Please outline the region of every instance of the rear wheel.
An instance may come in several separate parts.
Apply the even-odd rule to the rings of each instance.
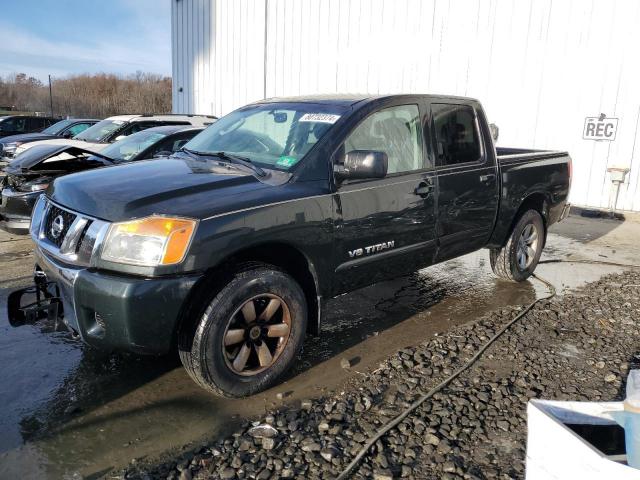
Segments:
[[[544,223],[540,214],[535,210],[527,210],[520,218],[516,224],[507,243],[504,247],[490,250],[490,261],[492,269],[497,276],[503,279],[516,282],[522,282],[532,275],[539,261],[544,243],[545,233]]]
[[[227,285],[211,297],[208,306],[199,321],[190,348],[180,348],[180,357],[188,373],[202,387],[218,395],[232,397],[241,397],[253,394],[265,389],[277,382],[293,363],[302,345],[306,330],[307,311],[304,293],[295,280],[287,274],[273,266],[254,264],[235,273]]]

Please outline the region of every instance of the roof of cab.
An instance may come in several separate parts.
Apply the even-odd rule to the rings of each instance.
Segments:
[[[326,94],[270,98],[256,102],[257,104],[264,103],[317,103],[344,106],[346,107],[355,105],[364,102],[368,102],[381,99],[399,97],[416,97],[414,96],[436,99],[440,99],[463,100],[472,102],[477,100],[472,98],[448,95],[430,94],[421,94],[409,93],[407,94]]]
[[[184,125],[165,125],[163,126],[153,127],[140,131],[143,132],[152,132],[161,133],[166,135],[170,135],[178,132],[191,130],[196,131],[201,131],[205,128],[204,126]]]
[[[106,120],[116,120],[128,122],[133,121],[153,120],[168,121],[205,121],[218,119],[212,115],[173,114],[127,114],[125,115],[120,115],[109,117]]]
[[[318,94],[316,95],[295,96],[287,97],[277,97],[261,100],[254,103],[319,103],[346,106],[354,105],[363,101],[381,97],[380,95],[360,94]]]
[[[140,116],[141,115],[137,115],[133,114],[135,115],[122,115],[112,116],[105,119],[107,120],[112,120],[129,121]]]

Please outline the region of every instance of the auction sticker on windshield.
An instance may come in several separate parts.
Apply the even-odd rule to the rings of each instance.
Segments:
[[[299,122],[312,122],[327,123],[334,124],[340,117],[340,115],[333,114],[319,113],[306,113],[300,118]]]

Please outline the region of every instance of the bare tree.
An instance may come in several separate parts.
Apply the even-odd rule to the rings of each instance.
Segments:
[[[139,71],[132,75],[124,76],[103,73],[92,75],[77,75],[53,80],[53,104],[54,114],[59,116],[92,117],[101,118],[118,114],[131,113],[167,113],[171,111],[171,78]],[[10,106],[19,111],[49,111],[49,94],[48,87],[38,80],[23,73],[18,73],[0,79],[0,106]]]

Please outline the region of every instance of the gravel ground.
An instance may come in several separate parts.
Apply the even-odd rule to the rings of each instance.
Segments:
[[[393,479],[524,478],[526,441],[526,403],[531,398],[591,401],[620,400],[624,395],[624,381],[640,350],[640,334],[636,322],[640,315],[640,272],[608,276],[573,293],[541,302],[497,341],[474,366],[421,406],[375,445],[354,473],[353,478]],[[253,424],[249,423],[229,437],[158,465],[133,465],[121,475],[126,478],[209,479],[255,478],[260,479],[295,478],[315,479],[336,478],[372,433],[470,358],[497,330],[517,314],[518,309],[512,308],[493,312],[474,323],[455,328],[416,347],[403,350],[384,362],[373,373],[357,375],[343,393],[312,401],[304,401],[297,407],[270,413]],[[257,423],[274,426],[254,428]]]

